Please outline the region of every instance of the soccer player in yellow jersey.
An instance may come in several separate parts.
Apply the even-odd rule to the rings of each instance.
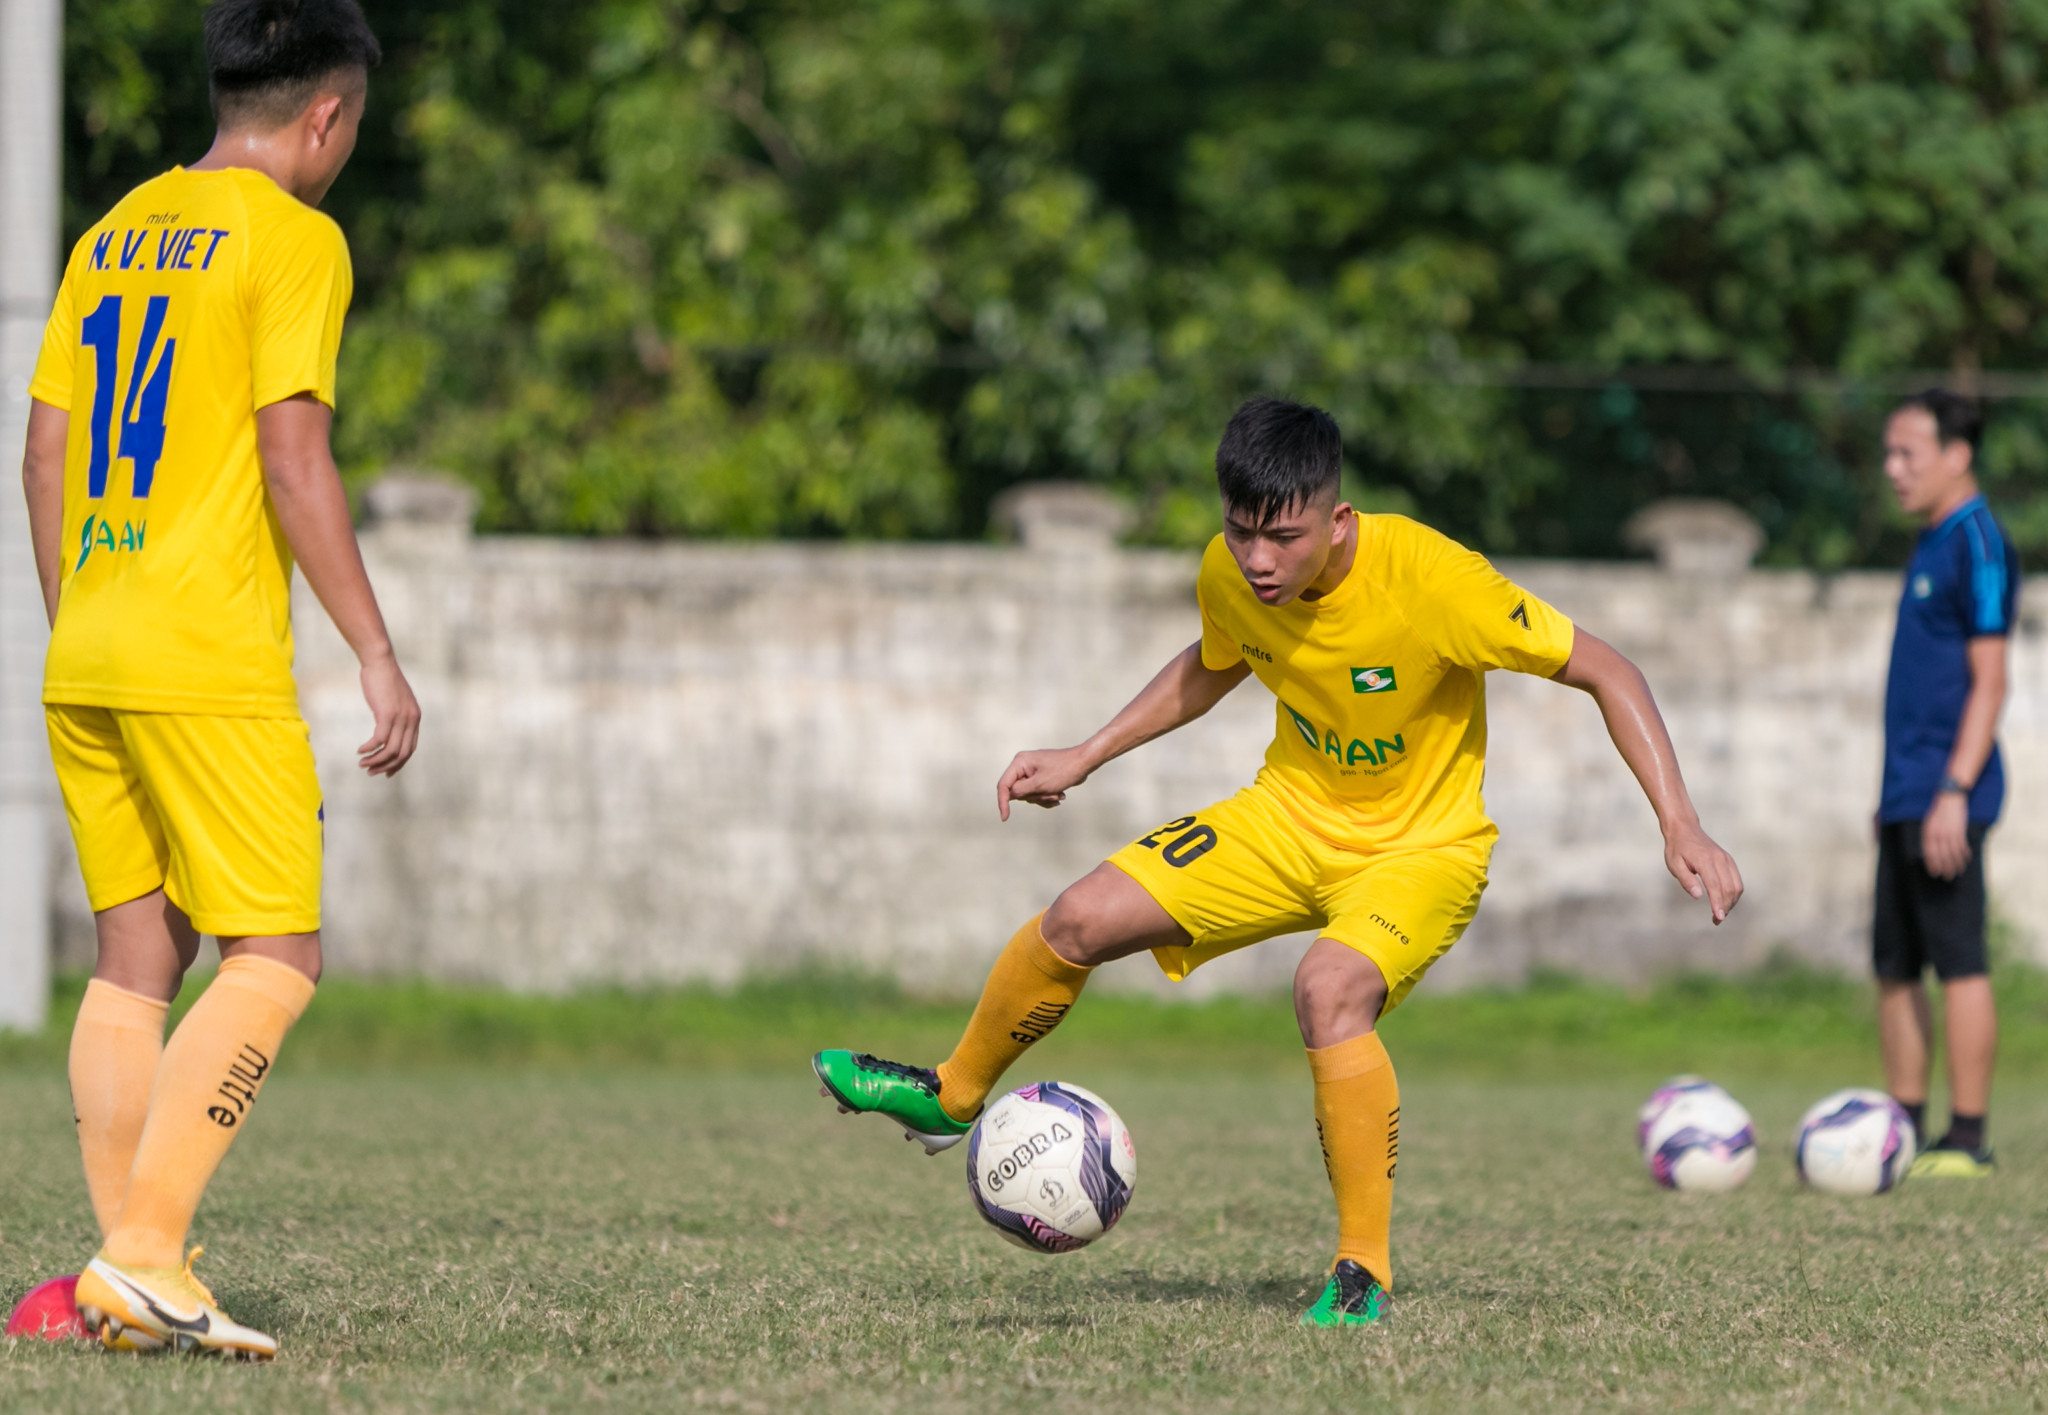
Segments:
[[[1339,500],[1342,437],[1327,413],[1289,402],[1259,398],[1237,410],[1216,454],[1225,528],[1205,552],[1197,585],[1203,633],[1106,726],[1079,746],[1019,753],[996,785],[1000,813],[1019,801],[1052,808],[1101,765],[1200,716],[1254,675],[1276,696],[1276,735],[1255,781],[1230,799],[1171,820],[1127,845],[1024,926],[1001,953],[954,1054],[932,1071],[846,1051],[819,1052],[813,1068],[841,1109],[885,1114],[934,1153],[964,1136],[1003,1072],[1066,1015],[1096,966],[1146,950],[1177,980],[1211,958],[1283,933],[1320,930],[1295,974],[1294,1002],[1315,1088],[1315,1115],[1340,1221],[1336,1254],[1323,1295],[1302,1320],[1318,1327],[1376,1322],[1392,1287],[1388,1237],[1400,1108],[1393,1070],[1374,1029],[1475,917],[1496,832],[1480,800],[1485,751],[1484,674],[1500,668],[1541,675],[1590,693],[1661,821],[1669,871],[1722,922],[1743,890],[1734,861],[1703,832],[1644,678],[1620,654],[1447,538],[1403,517],[1360,515]]]
[[[355,0],[216,0],[203,19],[218,134],[205,158],[135,188],[78,242],[68,263],[35,372],[24,472],[36,558],[52,629],[43,693],[53,757],[97,927],[99,957],[72,1035],[69,1074],[86,1179],[104,1243],[77,1284],[80,1313],[108,1346],[273,1356],[274,1339],[229,1320],[192,1273],[183,1245],[205,1186],[248,1115],[321,971],[322,798],[293,680],[289,580],[295,562],[358,656],[374,729],[359,758],[372,775],[398,772],[415,749],[420,709],[397,663],[359,554],[328,437],[351,266],[341,231],[315,208],[351,153],[378,47]],[[204,933],[218,938],[220,970],[166,1044],[164,1020]]]

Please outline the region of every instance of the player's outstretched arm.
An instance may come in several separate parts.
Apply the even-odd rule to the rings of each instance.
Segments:
[[[259,449],[273,505],[302,573],[360,662],[362,688],[375,723],[371,738],[358,748],[360,765],[372,775],[394,776],[412,756],[417,744],[421,709],[399,666],[360,555],[346,497],[330,448],[331,409],[310,394],[301,394],[259,409],[256,415]]]
[[[1723,921],[1743,894],[1743,882],[1734,860],[1704,832],[1685,786],[1669,735],[1644,677],[1634,664],[1605,642],[1576,628],[1571,656],[1553,680],[1589,693],[1598,702],[1612,740],[1643,788],[1658,817],[1664,837],[1667,868],[1692,897],[1709,901],[1715,925]]]
[[[64,475],[69,423],[69,411],[32,398],[24,451],[23,482],[30,525],[33,555],[49,624],[54,625],[60,597]]]
[[[1049,809],[1063,802],[1066,791],[1086,780],[1097,768],[1138,746],[1201,717],[1251,673],[1242,661],[1220,671],[1205,667],[1199,640],[1169,662],[1127,706],[1088,740],[1074,747],[1025,751],[1016,755],[997,783],[999,816],[1007,822],[1012,802],[1023,801]]]

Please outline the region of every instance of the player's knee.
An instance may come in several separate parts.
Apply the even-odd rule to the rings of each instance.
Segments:
[[[1085,900],[1076,900],[1077,885],[1062,893],[1041,919],[1040,930],[1047,945],[1063,959],[1078,966],[1093,966],[1095,961],[1092,957],[1090,919]]]
[[[1327,939],[1311,949],[1297,969],[1294,980],[1294,1001],[1299,1029],[1306,1045],[1313,1047],[1331,1046],[1374,1029],[1386,1002],[1387,989],[1383,976],[1371,960]]]
[[[323,952],[319,933],[261,936],[220,939],[223,960],[235,956],[260,956],[292,968],[317,985],[323,973]]]
[[[1041,933],[1049,947],[1064,960],[1077,966],[1093,967],[1110,960],[1115,939],[1091,886],[1092,877],[1078,882],[1064,891],[1046,912],[1041,922]]]

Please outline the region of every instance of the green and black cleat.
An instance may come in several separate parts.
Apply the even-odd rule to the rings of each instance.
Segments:
[[[835,1100],[843,1113],[881,1114],[904,1128],[906,1138],[921,1143],[928,1154],[935,1154],[956,1144],[972,1129],[972,1122],[955,1121],[939,1103],[940,1080],[933,1071],[844,1050],[829,1050],[817,1053],[811,1063],[827,1098]]]
[[[1349,1259],[1337,1261],[1322,1296],[1300,1319],[1303,1326],[1325,1328],[1377,1324],[1385,1313],[1390,1299],[1387,1290],[1359,1264]]]

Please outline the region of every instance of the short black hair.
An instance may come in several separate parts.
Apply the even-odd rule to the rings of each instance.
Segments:
[[[1894,410],[1894,414],[1911,409],[1919,409],[1929,414],[1935,423],[1939,442],[1945,447],[1960,440],[1968,443],[1974,455],[1980,449],[1984,423],[1982,412],[1975,401],[1945,389],[1933,388],[1913,395],[1903,400]]]
[[[1226,506],[1251,517],[1259,525],[1338,489],[1341,479],[1343,451],[1341,431],[1332,416],[1318,408],[1277,398],[1255,397],[1240,405],[1229,421],[1215,456],[1218,487]]]
[[[267,129],[280,127],[299,115],[327,79],[341,71],[359,69],[366,72],[381,62],[381,49],[357,0],[217,0],[204,12],[203,29],[215,120],[224,128],[254,126]]]

